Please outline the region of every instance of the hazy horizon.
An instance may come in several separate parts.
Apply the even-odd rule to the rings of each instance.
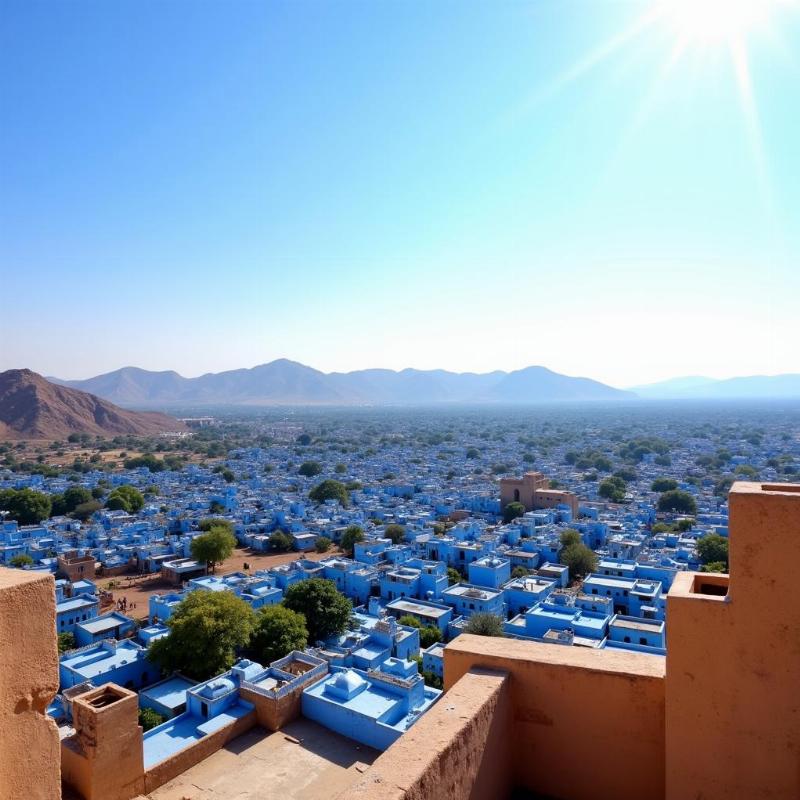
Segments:
[[[182,377],[191,379],[214,373],[208,370],[194,374],[188,374],[176,369],[152,369],[136,364],[124,364],[104,372],[74,376],[42,372],[27,365],[10,366],[3,369],[30,369],[46,377],[70,381],[80,381],[129,368],[140,369],[150,372],[176,372]],[[277,360],[283,360],[295,362],[327,374],[389,369],[382,366],[373,366],[357,367],[351,370],[321,370],[313,364],[304,364],[295,359],[278,356],[277,358],[255,364],[238,366],[216,371],[221,372],[255,368]],[[676,379],[708,379],[712,381],[743,377],[771,377],[785,373],[712,376],[710,375],[673,375],[651,381],[647,383],[659,383]],[[546,364],[528,364],[513,369],[503,370],[456,370],[445,367],[432,367],[427,369],[456,373],[484,374],[495,371],[510,372],[531,367],[543,367],[560,374],[567,374]],[[649,384],[635,384],[615,386],[609,383],[613,388],[630,389]],[[582,375],[569,375],[569,377],[599,379],[589,373]],[[422,370],[418,367],[408,366],[393,370],[399,372],[406,370]]]
[[[12,0],[4,5],[0,46],[0,94],[6,120],[0,135],[0,370],[22,367],[70,381],[130,365],[192,377],[289,358],[328,373],[374,368],[488,372],[536,365],[624,388],[690,375],[722,378],[799,372],[800,231],[790,223],[800,217],[800,5],[776,0],[611,2],[556,1],[374,4],[297,0],[291,3],[162,3]]]

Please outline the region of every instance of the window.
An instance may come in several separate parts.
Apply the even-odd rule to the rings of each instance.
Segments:
[[[645,637],[640,637],[639,642],[640,645],[647,645],[648,643]]]
[[[592,590],[592,594],[595,595],[597,595],[598,591],[596,588],[593,588]]]
[[[631,641],[630,637],[629,636],[625,636],[623,640],[626,643],[630,643]]]
[[[208,718],[208,706],[206,702],[202,702],[201,705],[201,713],[204,718]]]

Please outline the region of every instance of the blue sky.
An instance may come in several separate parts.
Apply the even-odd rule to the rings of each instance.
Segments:
[[[617,0],[265,2],[178,0],[140,2],[8,0],[0,21],[0,368],[25,367],[67,378],[85,377],[129,364],[193,375],[289,357],[327,371],[380,366],[485,371],[537,364],[623,386],[684,374],[730,375],[800,371],[800,6],[784,1],[759,0],[759,12],[734,21],[716,11],[722,0],[692,0],[708,12],[703,19],[664,12],[663,2]]]

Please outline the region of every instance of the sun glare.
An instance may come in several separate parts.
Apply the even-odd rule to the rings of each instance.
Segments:
[[[689,42],[709,44],[730,43],[735,40],[740,40],[750,32],[764,25],[768,20],[771,11],[780,0],[660,0],[660,16],[674,28],[677,34]]]

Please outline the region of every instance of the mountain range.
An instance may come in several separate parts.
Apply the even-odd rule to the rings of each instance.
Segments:
[[[800,374],[784,374],[772,376],[746,376],[727,379],[714,379],[701,376],[688,376],[631,388],[637,396],[647,399],[783,399],[800,398]]]
[[[457,373],[444,370],[402,370],[374,369],[327,373],[287,359],[280,359],[252,368],[205,374],[195,378],[186,378],[174,371],[150,371],[134,367],[126,367],[88,379],[67,381],[48,377],[52,383],[87,392],[126,408],[160,408],[180,406],[241,405],[404,405],[484,403],[517,404],[656,399],[775,399],[800,398],[800,375],[754,376],[720,380],[699,376],[688,376],[622,390],[587,378],[566,376],[541,366],[532,366],[511,372]]]
[[[196,378],[186,378],[173,371],[153,372],[133,367],[127,367],[85,380],[67,381],[49,378],[54,383],[94,394],[125,407],[164,407],[180,405],[351,405],[457,403],[511,403],[515,404],[576,401],[609,401],[632,398],[633,394],[587,378],[565,376],[538,365],[511,372],[457,373],[441,370],[403,370],[371,369],[342,373],[325,373],[293,361],[280,359],[253,368],[206,374]]]
[[[73,433],[83,433],[102,436],[128,435],[154,435],[164,432],[186,430],[185,425],[172,417],[156,412],[136,412],[125,410],[95,395],[53,383],[27,369],[0,372],[0,439],[62,439]]]

